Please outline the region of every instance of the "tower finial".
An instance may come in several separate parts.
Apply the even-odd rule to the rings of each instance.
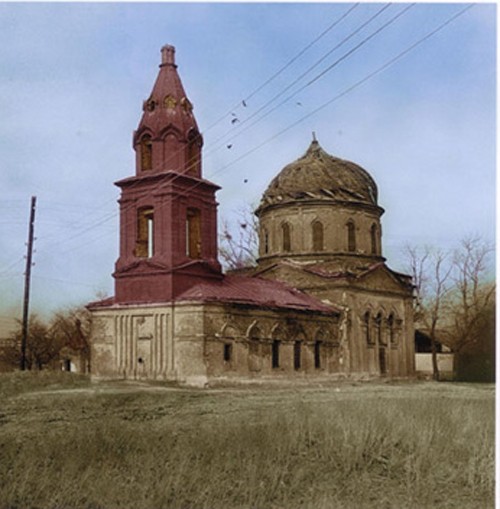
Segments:
[[[314,130],[312,133],[313,141],[312,139],[313,143],[317,143],[316,134]]]
[[[169,65],[174,65],[175,67],[175,47],[170,45],[166,45],[161,48],[162,61],[160,66]]]

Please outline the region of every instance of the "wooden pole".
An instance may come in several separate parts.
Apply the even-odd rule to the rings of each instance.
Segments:
[[[25,280],[24,291],[23,314],[22,327],[21,350],[21,364],[20,366],[21,370],[26,370],[27,365],[26,354],[28,332],[29,312],[30,281],[31,277],[32,257],[34,237],[35,207],[36,209],[36,196],[32,196],[31,201],[31,205],[29,225],[29,231],[27,249]]]

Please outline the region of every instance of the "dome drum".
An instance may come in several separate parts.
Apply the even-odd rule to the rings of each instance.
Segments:
[[[259,263],[269,258],[282,257],[299,257],[304,260],[321,258],[325,259],[341,255],[368,257],[372,259],[382,260],[381,245],[381,224],[377,211],[367,212],[348,207],[307,204],[298,204],[294,206],[268,209],[260,218],[260,238]]]

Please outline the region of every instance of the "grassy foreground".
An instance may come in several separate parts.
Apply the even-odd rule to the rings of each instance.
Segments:
[[[87,380],[65,374],[16,374],[0,375],[0,509],[50,508],[129,509],[192,508],[321,509],[490,508],[494,506],[494,386],[486,385],[419,383],[333,384],[321,387],[242,388],[198,390],[182,390],[160,385],[116,383],[90,384]]]

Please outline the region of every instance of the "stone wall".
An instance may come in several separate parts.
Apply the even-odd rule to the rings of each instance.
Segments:
[[[313,376],[329,374],[340,374],[345,372],[346,345],[339,328],[339,317],[335,315],[329,316],[314,313],[272,310],[233,305],[209,306],[206,310],[206,346],[205,353],[209,377],[235,378],[242,377],[282,377]]]
[[[92,311],[91,356],[92,375],[99,378],[141,378],[164,379],[175,378],[175,362],[172,329],[172,307],[122,306]]]
[[[339,316],[299,311],[262,309],[257,307],[233,304],[179,303],[173,306],[118,306],[93,311],[92,344],[92,375],[97,378],[117,378],[170,380],[193,385],[203,385],[212,378],[264,377],[317,375],[346,372],[346,343],[339,330]]]
[[[411,303],[411,298],[406,298],[381,291],[365,290],[360,288],[336,287],[330,285],[326,288],[308,292],[325,301],[330,301],[342,306],[346,314],[349,343],[350,347],[350,372],[371,375],[384,375],[394,377],[402,377],[411,376],[414,372],[414,362],[413,327]],[[392,315],[392,326],[389,320]]]

